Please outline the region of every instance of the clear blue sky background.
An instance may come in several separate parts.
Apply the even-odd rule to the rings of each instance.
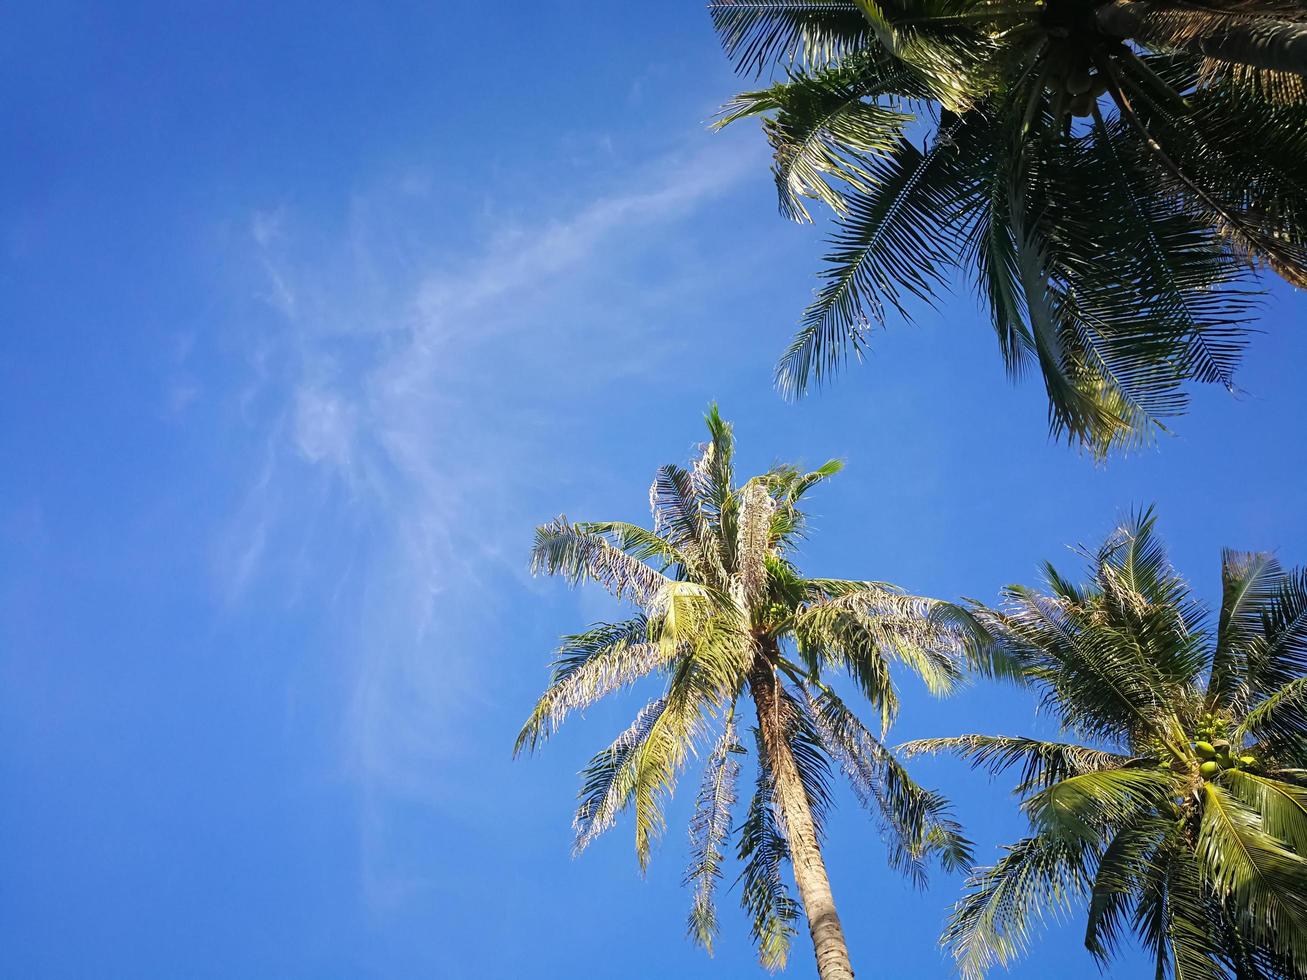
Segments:
[[[537,758],[510,761],[512,738],[544,679],[555,636],[612,612],[604,597],[526,575],[532,526],[553,516],[642,519],[653,468],[687,456],[712,398],[736,421],[744,469],[843,456],[848,472],[815,498],[816,529],[803,561],[814,573],[891,579],[921,593],[988,598],[1078,542],[1095,543],[1130,506],[1156,500],[1178,564],[1205,597],[1215,594],[1220,547],[1277,548],[1288,563],[1306,561],[1303,298],[1277,294],[1242,374],[1243,398],[1208,389],[1160,449],[1101,467],[1047,440],[1041,391],[1004,381],[995,344],[966,291],[912,328],[897,324],[876,338],[874,357],[824,396],[788,407],[770,389],[770,369],[810,291],[821,232],[778,219],[762,139],[753,129],[710,136],[703,123],[735,87],[700,4],[51,3],[11,7],[0,42],[0,924],[0,975],[7,977],[740,977],[757,973],[735,893],[724,895],[722,948],[712,961],[684,941],[684,820],[694,784],[684,785],[647,879],[638,877],[626,823],[577,861],[568,854],[576,769],[626,723],[643,693],[578,719]],[[889,873],[872,823],[847,800],[831,826],[829,856],[859,976],[948,976],[933,938],[960,883],[943,877],[921,895]],[[1033,727],[1027,700],[982,685],[944,704],[909,686],[899,737]],[[986,860],[1020,829],[1004,787],[942,762],[919,773],[953,795]],[[1014,976],[1094,977],[1077,922],[1053,934]],[[811,953],[799,942],[791,976],[812,976]]]

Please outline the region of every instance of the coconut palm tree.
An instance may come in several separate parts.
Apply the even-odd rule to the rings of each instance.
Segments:
[[[832,209],[837,222],[820,287],[776,373],[782,390],[798,395],[865,349],[869,325],[935,300],[956,270],[965,268],[985,301],[1010,376],[1037,366],[1047,390],[1052,431],[1101,453],[1146,443],[1187,406],[1187,381],[1216,382],[1231,389],[1266,267],[1298,286],[1307,285],[1307,6],[1295,0],[716,0],[710,10],[726,49],[744,73],[782,67],[782,81],[739,96],[722,110],[721,125],[759,116],[771,145],[782,213],[798,221],[810,219],[806,198]]]
[[[659,469],[650,492],[653,530],[622,522],[572,523],[562,517],[538,529],[532,567],[575,583],[591,579],[637,607],[631,619],[593,626],[561,643],[550,683],[519,735],[516,749],[534,748],[571,713],[652,674],[662,678],[662,691],[638,712],[632,724],[585,766],[574,824],[579,852],[628,808],[633,812],[636,851],[642,871],[664,822],[661,807],[690,756],[704,752],[703,777],[690,830],[693,857],[685,881],[694,890],[688,933],[710,951],[718,928],[713,895],[725,861],[745,740],[740,727],[751,726],[757,773],[752,794],[735,834],[743,904],[764,966],[783,967],[800,908],[789,895],[782,867],[790,861],[822,980],[854,976],[820,846],[834,766],[840,766],[860,801],[879,816],[895,866],[920,880],[930,858],[951,869],[969,866],[969,847],[943,798],[916,785],[887,749],[829,684],[831,672],[845,673],[879,715],[881,736],[900,706],[890,663],[904,664],[938,695],[957,684],[972,625],[963,610],[877,582],[803,577],[793,562],[793,551],[805,528],[801,498],[841,469],[836,460],[809,472],[781,465],[738,486],[733,482],[733,433],[714,407],[707,417],[710,438],[689,470],[672,464]],[[741,700],[752,703],[752,724],[739,710]]]
[[[1307,570],[1285,571],[1269,554],[1223,553],[1221,606],[1214,624],[1170,565],[1154,534],[1154,517],[1146,512],[1128,521],[1092,558],[1092,582],[1078,587],[1046,565],[1047,592],[1011,587],[1002,611],[974,610],[1016,676],[1042,695],[1041,708],[1054,715],[1072,740],[1056,742],[1024,737],[973,735],[910,742],[906,753],[950,751],[995,774],[1019,766],[1018,792],[1032,833],[1007,848],[995,865],[976,871],[943,936],[968,978],[1022,955],[1039,920],[1056,911],[1087,905],[1086,947],[1105,964],[1132,932],[1155,959],[1158,978],[1301,978],[1307,975]]]

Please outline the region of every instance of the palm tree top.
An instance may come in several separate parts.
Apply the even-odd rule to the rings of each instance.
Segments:
[[[1154,956],[1159,977],[1299,977],[1307,975],[1307,570],[1285,571],[1271,554],[1223,552],[1221,609],[1213,619],[1172,568],[1155,533],[1152,512],[1132,516],[1090,559],[1092,579],[1078,586],[1047,565],[1045,591],[1009,586],[1003,608],[973,610],[998,645],[999,663],[1040,696],[1040,708],[1055,717],[1070,741],[982,735],[921,740],[904,747],[907,754],[950,751],[995,774],[1019,766],[1018,794],[1032,834],[1007,849],[996,865],[976,872],[944,935],[966,976],[977,976],[1024,953],[1036,924],[1050,909],[1088,906],[1087,948],[1107,962],[1132,932]]]
[[[831,802],[830,783],[838,767],[885,830],[893,864],[920,881],[932,857],[948,868],[966,867],[970,849],[943,798],[916,785],[876,735],[831,686],[832,674],[843,673],[876,712],[882,735],[900,706],[891,664],[905,666],[938,695],[954,689],[974,639],[973,624],[961,609],[877,581],[803,577],[793,560],[806,529],[803,496],[841,470],[835,459],[811,471],[784,464],[736,484],[733,431],[713,406],[706,417],[709,437],[690,466],[661,466],[650,489],[653,529],[622,522],[573,522],[561,517],[538,529],[533,556],[535,571],[598,584],[636,608],[623,622],[598,624],[563,639],[548,687],[518,735],[516,751],[536,749],[571,712],[655,675],[663,684],[626,730],[586,765],[574,823],[578,852],[630,809],[641,869],[664,825],[663,804],[692,756],[706,759],[690,836],[693,856],[686,880],[694,892],[689,933],[709,949],[717,930],[714,895],[733,828],[741,864],[741,897],[764,965],[783,965],[800,906],[791,899],[782,869],[791,860],[823,977],[846,977],[847,955],[820,851],[821,828]],[[744,748],[737,707],[743,695],[754,704],[755,788],[739,827],[730,823]]]
[[[1033,369],[1046,385],[1052,431],[1099,454],[1149,444],[1188,406],[1187,382],[1216,383],[1235,391],[1235,375],[1262,290],[1258,269],[1266,267],[1294,284],[1307,286],[1307,185],[1300,171],[1307,149],[1307,7],[1294,0],[901,0],[719,0],[709,6],[724,47],[742,72],[780,68],[779,82],[738,96],[722,110],[721,125],[758,117],[775,154],[773,167],[782,214],[807,221],[809,199],[829,207],[837,218],[819,287],[777,369],[777,385],[796,397],[864,352],[870,328],[934,303],[963,269],[988,309],[1005,366],[1014,379]]]

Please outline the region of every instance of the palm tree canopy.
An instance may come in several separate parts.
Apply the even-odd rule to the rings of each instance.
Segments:
[[[1268,267],[1296,285],[1307,285],[1307,79],[1307,6],[1286,0],[716,0],[710,11],[728,53],[744,73],[781,67],[782,81],[740,95],[722,110],[721,125],[759,116],[772,150],[782,213],[808,220],[807,199],[829,206],[837,220],[820,287],[776,373],[782,390],[798,395],[865,350],[868,328],[893,313],[908,317],[913,301],[933,302],[958,269],[965,269],[988,308],[1007,369],[1014,378],[1034,366],[1046,385],[1053,431],[1100,454],[1147,443],[1187,406],[1187,381],[1214,382],[1231,389],[1260,290],[1258,267]]]
[[[1130,519],[1091,559],[1092,581],[1077,587],[1048,566],[1046,592],[1011,586],[1002,610],[975,609],[1010,671],[1042,696],[1041,709],[1057,718],[1070,740],[1062,743],[1010,736],[968,735],[909,743],[906,753],[952,751],[993,774],[1019,767],[1018,794],[1032,831],[991,866],[976,871],[943,936],[966,977],[978,977],[995,964],[1006,965],[1026,950],[1037,922],[1051,911],[1087,905],[1086,948],[1105,963],[1132,932],[1156,960],[1158,978],[1299,978],[1307,976],[1307,570],[1285,571],[1269,554],[1223,553],[1221,607],[1213,623],[1174,571],[1155,535],[1151,512]]]
[[[563,639],[550,682],[518,736],[516,750],[535,749],[569,714],[648,677],[659,677],[662,688],[637,714],[631,725],[586,764],[574,825],[578,852],[627,810],[632,811],[638,860],[643,869],[664,822],[662,806],[691,757],[703,756],[703,773],[690,830],[693,857],[685,881],[694,891],[689,934],[709,950],[718,929],[713,896],[725,864],[746,741],[757,741],[755,786],[735,835],[742,895],[762,961],[771,968],[784,964],[798,911],[782,873],[790,855],[783,823],[778,817],[769,754],[756,729],[749,740],[738,729],[735,706],[759,671],[777,679],[775,705],[817,826],[831,805],[831,780],[840,768],[858,797],[881,820],[893,865],[920,880],[931,858],[954,870],[969,866],[970,850],[944,798],[915,784],[880,738],[900,705],[891,664],[903,664],[940,695],[957,685],[975,626],[961,609],[877,582],[802,577],[792,558],[806,527],[801,498],[841,469],[835,460],[809,472],[783,465],[739,485],[734,482],[732,431],[713,407],[707,418],[709,438],[690,467],[660,467],[650,491],[653,530],[621,522],[573,523],[561,517],[537,530],[533,569],[575,582],[595,581],[636,608],[632,617],[619,623],[603,623]],[[866,726],[827,682],[833,672],[846,674],[880,717],[878,732]]]

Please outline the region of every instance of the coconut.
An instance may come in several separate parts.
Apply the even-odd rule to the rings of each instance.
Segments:
[[[1247,767],[1256,765],[1256,758],[1251,755],[1241,755],[1238,760],[1241,765]]]
[[[1201,764],[1199,771],[1204,779],[1212,779],[1222,771],[1222,767],[1216,761],[1208,761]]]
[[[1194,746],[1197,753],[1202,759],[1214,759],[1216,752],[1212,744],[1206,741],[1201,740],[1196,742]]]
[[[1068,94],[1075,96],[1090,92],[1093,82],[1092,78],[1087,69],[1080,67],[1069,72],[1065,82],[1065,87]]]
[[[1104,77],[1100,74],[1096,74],[1092,76],[1092,82],[1089,91],[1091,97],[1097,98],[1105,94],[1108,89],[1107,83]]]
[[[1086,92],[1075,96],[1070,101],[1069,106],[1069,110],[1074,116],[1081,117],[1086,117],[1092,114],[1095,101]]]

